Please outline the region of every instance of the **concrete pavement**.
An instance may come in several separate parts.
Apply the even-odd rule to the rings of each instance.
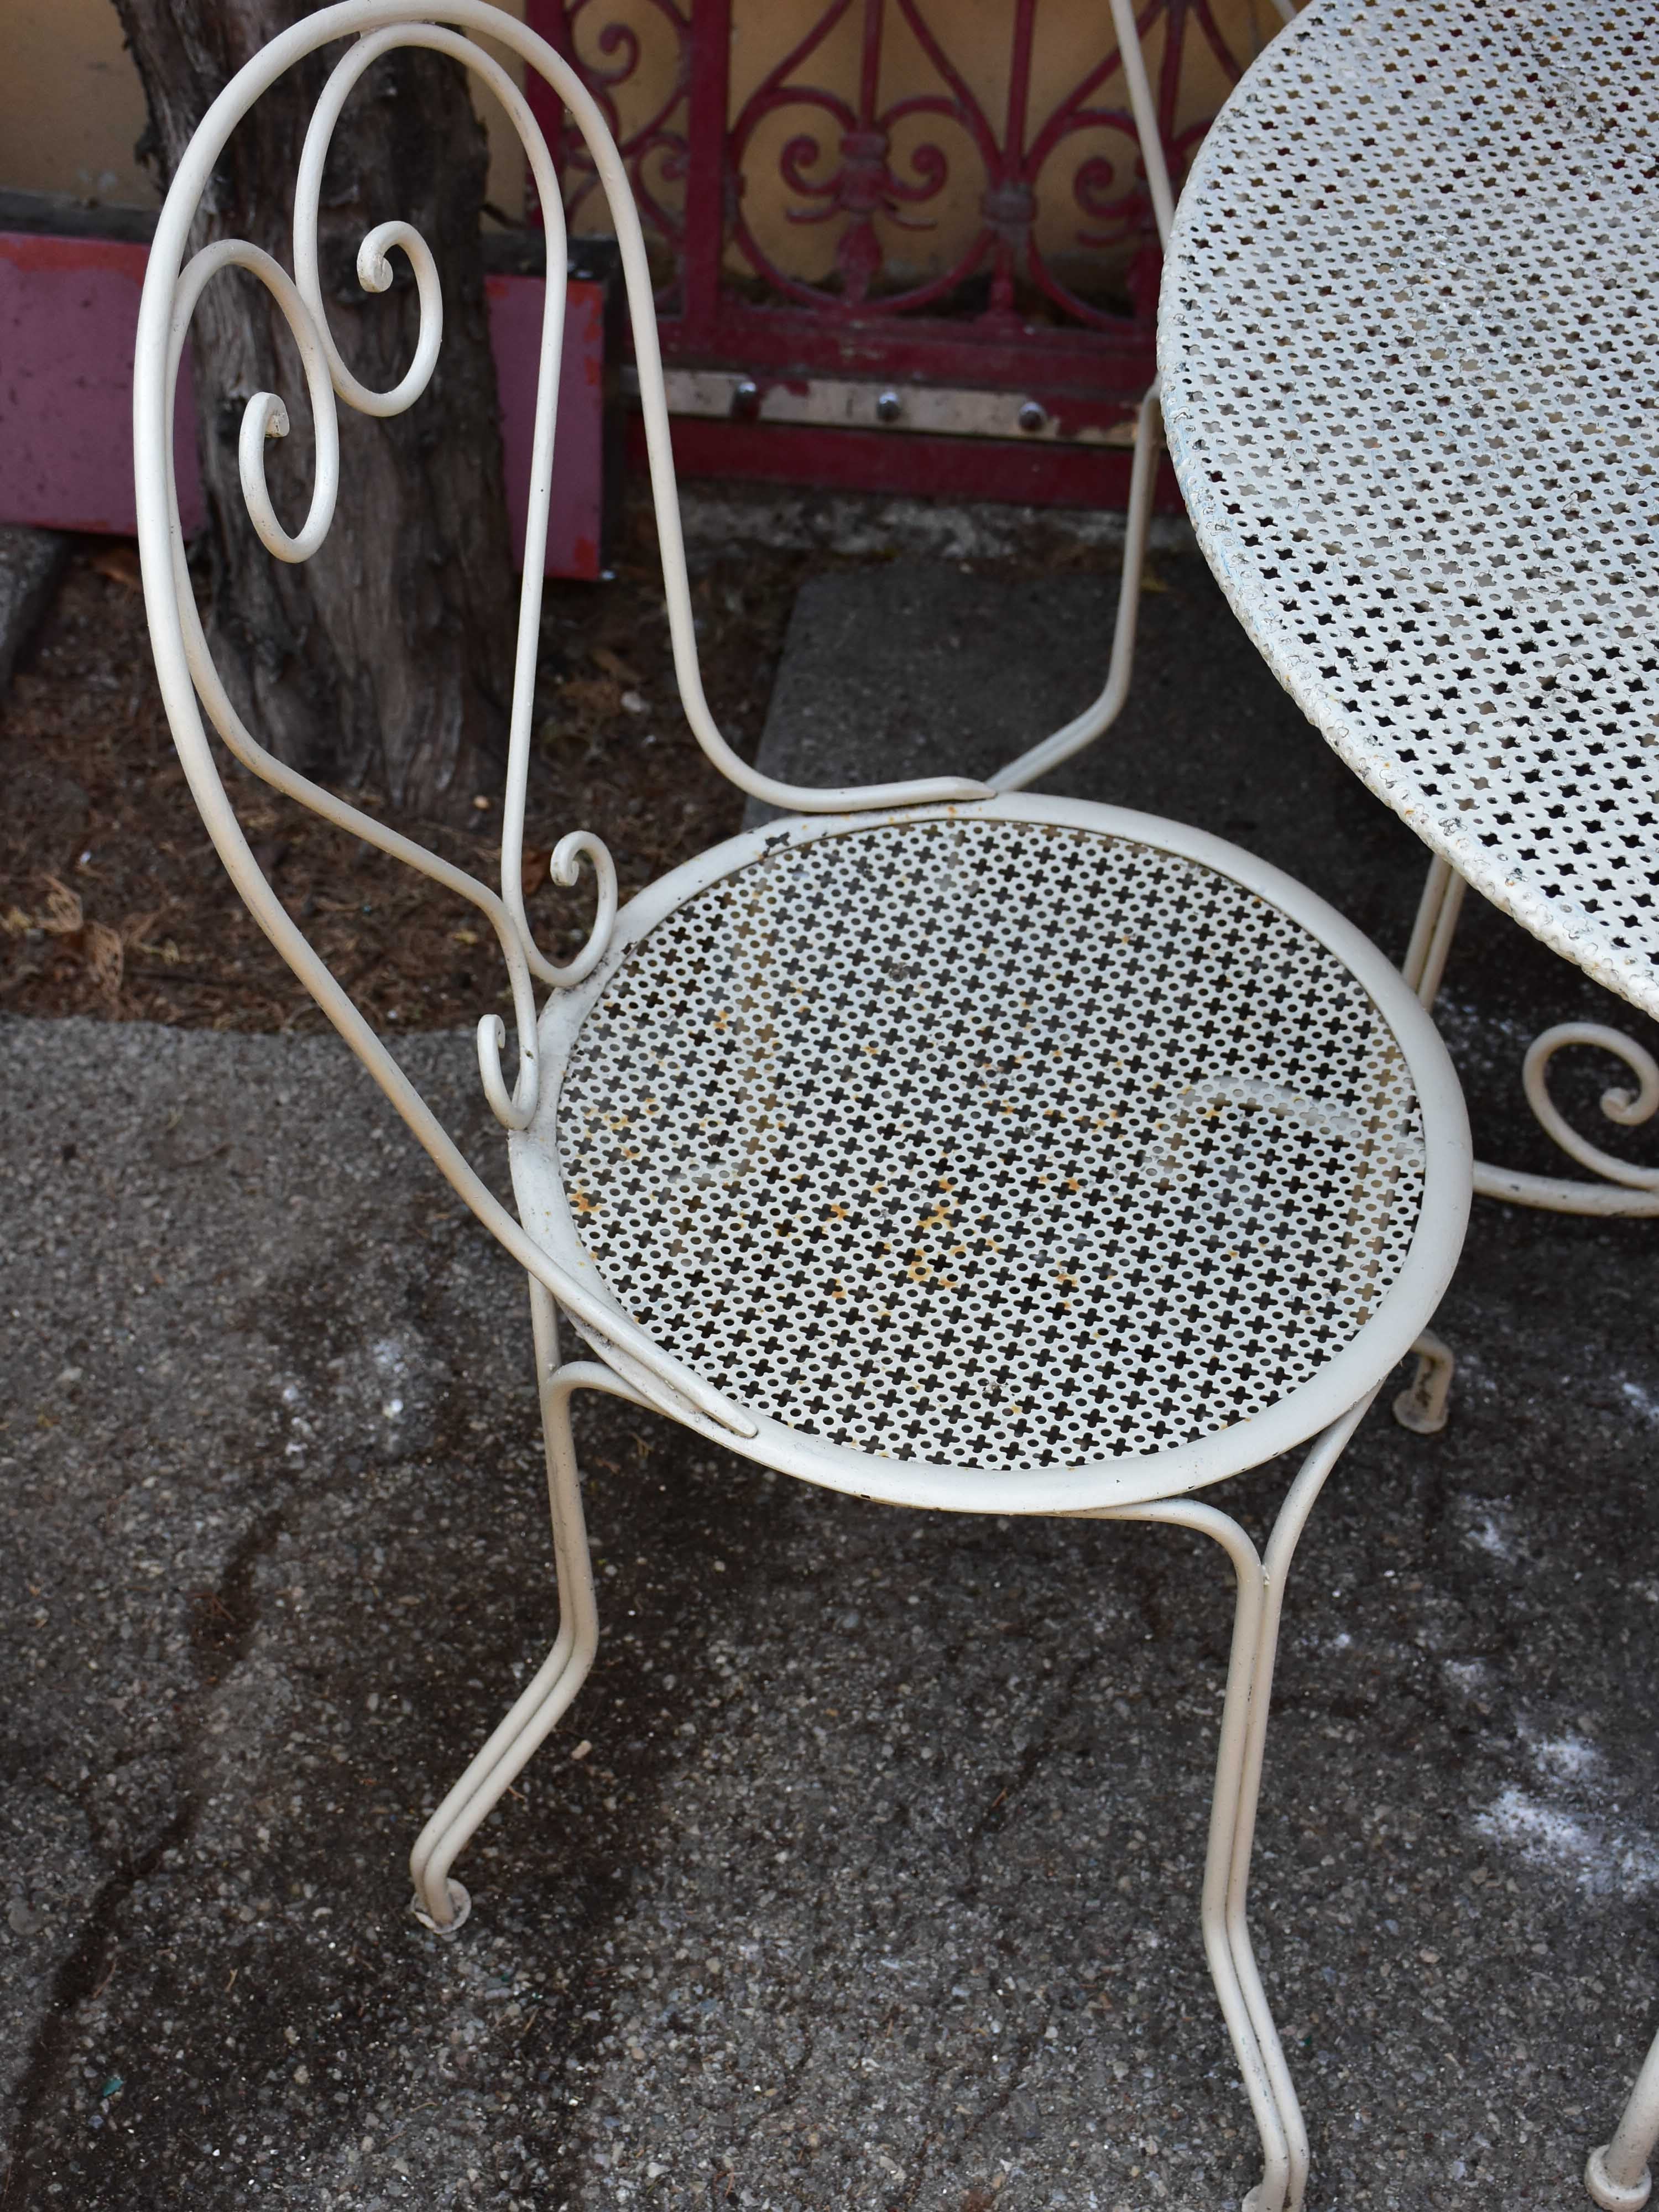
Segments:
[[[580,1418],[605,1635],[595,1677],[464,1865],[475,1916],[448,1946],[409,1919],[404,1856],[418,1823],[551,1640],[553,1622],[524,1291],[333,1042],[16,1021],[0,1025],[5,1279],[3,1871],[0,1978],[9,2168],[2,2204],[15,2208],[517,2207],[1221,2212],[1252,2180],[1255,2142],[1199,1948],[1195,1905],[1229,1616],[1221,1561],[1180,1532],[898,1516],[771,1479],[656,1419],[596,1401]],[[1259,1849],[1254,1922],[1314,2138],[1313,2212],[1570,2206],[1654,2024],[1659,1804],[1651,1724],[1659,1643],[1659,1262],[1651,1225],[1550,1219],[1481,1205],[1441,1324],[1462,1361],[1451,1427],[1428,1441],[1372,1416],[1313,1518],[1291,1589]],[[1086,690],[1111,581],[1082,572],[1035,585],[904,561],[807,586],[775,692],[767,763],[854,776],[864,757],[988,758],[1021,714],[1044,727]],[[1398,952],[1414,897],[1418,852],[1281,699],[1191,556],[1164,556],[1129,717],[1057,786],[1185,815],[1295,867]],[[1550,1163],[1513,1102],[1518,1039],[1601,996],[1490,914],[1472,914],[1447,1004],[1482,1147],[1527,1166]],[[489,1173],[502,1164],[465,1037],[400,1048]],[[1258,1530],[1285,1480],[1280,1467],[1230,1487]]]

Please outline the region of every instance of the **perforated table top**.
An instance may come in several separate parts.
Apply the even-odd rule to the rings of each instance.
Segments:
[[[1160,325],[1164,406],[1170,453],[1199,539],[1240,618],[1285,685],[1350,766],[1478,889],[1597,980],[1659,1016],[1659,0],[1317,0],[1263,53],[1210,131],[1183,191],[1165,271]]]
[[[949,1467],[1014,1469],[1092,1464],[1209,1436],[1283,1399],[1350,1342],[1399,1274],[1424,1206],[1425,1152],[1419,1105],[1400,1045],[1364,988],[1309,928],[1210,866],[1128,839],[1030,821],[927,819],[779,846],[696,893],[629,950],[582,1018],[559,1084],[556,1139],[567,1205],[612,1295],[657,1340],[744,1406],[830,1444]]]

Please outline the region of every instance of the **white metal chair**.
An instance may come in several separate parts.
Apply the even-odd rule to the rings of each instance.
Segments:
[[[1208,1960],[1263,2144],[1256,2212],[1301,2203],[1308,2142],[1245,1928],[1246,1887],[1285,1571],[1315,1498],[1386,1374],[1423,1331],[1456,1261],[1470,1197],[1469,1135],[1454,1073],[1425,1011],[1379,952],[1324,903],[1274,869],[1204,833],[1110,807],[1021,794],[1031,778],[1106,726],[1127,685],[1156,449],[1156,392],[1143,407],[1113,665],[1097,705],[984,786],[951,779],[856,790],[794,790],[746,767],[711,721],[699,678],[646,254],[621,164],[593,100],[547,44],[483,0],[441,0],[413,21],[404,0],[349,0],[302,20],[242,70],[215,102],[180,166],[159,223],[143,304],[133,403],[141,545],[155,657],[179,752],[218,851],[254,915],[448,1180],[528,1274],[557,1573],[560,1631],[544,1664],[415,1844],[416,1909],[430,1929],[453,1935],[470,1911],[453,1862],[578,1692],[599,1635],[568,1409],[580,1389],[648,1405],[764,1466],[866,1498],[958,1511],[1157,1520],[1205,1534],[1229,1555],[1238,1587],[1200,1916]],[[315,424],[316,486],[304,527],[290,536],[266,495],[262,451],[288,421],[274,394],[247,402],[240,466],[253,528],[276,558],[304,560],[327,533],[338,479],[334,398],[385,415],[415,404],[437,356],[441,307],[429,254],[406,224],[372,231],[357,264],[367,289],[385,289],[392,247],[410,257],[422,301],[416,359],[392,394],[365,392],[337,354],[318,280],[317,202],[330,133],[362,70],[398,45],[451,55],[499,99],[521,134],[549,225],[548,285],[498,894],[275,761],[242,723],[212,666],[185,569],[169,446],[179,355],[201,289],[227,267],[251,271],[280,304],[302,359]],[[556,848],[558,880],[594,869],[599,915],[580,956],[561,969],[536,947],[520,889],[520,852],[563,300],[560,196],[548,152],[520,92],[471,33],[486,33],[550,81],[583,131],[610,202],[628,287],[678,678],[688,717],[708,756],[737,786],[788,811],[676,870],[618,911],[614,869],[599,841],[579,830]],[[508,1136],[517,1219],[492,1197],[284,910],[255,865],[216,767],[202,714],[252,774],[471,901],[495,928],[513,988],[518,1060],[509,1085],[502,1021],[486,1014],[477,1034],[483,1087]],[[312,121],[297,179],[293,275],[248,244],[221,241],[185,259],[189,228],[232,127],[279,74],[319,46],[354,33]],[[1233,1518],[1190,1494],[1299,1446],[1308,1449],[1263,1554]],[[1114,0],[1160,222],[1170,205],[1127,0]],[[562,1359],[556,1308],[588,1349]]]

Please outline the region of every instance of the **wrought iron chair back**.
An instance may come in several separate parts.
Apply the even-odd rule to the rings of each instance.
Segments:
[[[241,766],[270,786],[476,906],[495,933],[512,994],[518,1062],[508,1082],[502,1018],[485,1014],[477,1027],[481,1080],[494,1113],[509,1131],[527,1127],[539,1099],[535,985],[566,989],[591,974],[609,945],[617,910],[616,869],[599,837],[575,829],[554,848],[552,876],[571,886],[586,861],[597,885],[594,925],[575,958],[556,964],[537,945],[522,892],[523,835],[565,303],[566,244],[559,184],[544,137],[513,77],[471,34],[483,33],[516,53],[564,100],[591,150],[617,238],[633,338],[676,678],[688,721],[709,761],[749,796],[794,813],[836,814],[971,799],[1020,789],[1109,727],[1127,696],[1159,436],[1155,387],[1139,416],[1119,610],[1106,683],[1091,707],[983,784],[951,776],[856,788],[799,788],[762,774],[738,756],[713,720],[702,684],[650,277],[642,231],[620,157],[599,106],[574,70],[544,40],[484,0],[449,0],[411,21],[405,0],[342,0],[272,40],[224,89],[204,118],[172,184],[151,249],[134,364],[134,438],[139,540],[152,646],[166,708],[191,788],[221,859],[265,933],[381,1088],[453,1188],[536,1280],[606,1340],[622,1370],[655,1403],[751,1434],[744,1417],[552,1262],[481,1182],[276,896],[252,856],[215,764],[203,715]],[[416,404],[428,385],[441,343],[443,307],[433,254],[410,224],[379,224],[361,243],[356,273],[367,293],[392,285],[391,253],[405,255],[419,289],[420,336],[409,370],[390,391],[371,391],[347,367],[332,337],[318,264],[318,212],[330,143],[348,97],[375,60],[403,46],[450,56],[498,100],[520,137],[548,231],[547,275],[512,696],[498,891],[307,777],[266,750],[244,721],[214,665],[187,573],[173,452],[176,382],[192,314],[205,285],[230,268],[253,275],[276,302],[300,356],[313,422],[315,480],[305,521],[291,533],[276,516],[265,479],[265,441],[290,434],[289,411],[278,394],[258,392],[245,404],[239,446],[240,478],[253,528],[273,558],[299,563],[327,538],[340,485],[337,399],[369,416],[395,416]],[[356,42],[332,70],[312,116],[295,185],[294,274],[251,243],[222,240],[186,256],[191,228],[231,131],[276,78],[319,48],[355,34]],[[1129,0],[1111,0],[1161,238],[1167,235],[1173,204]]]

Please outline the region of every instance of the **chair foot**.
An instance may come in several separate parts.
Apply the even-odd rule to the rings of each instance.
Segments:
[[[428,1931],[447,1940],[456,1936],[470,1916],[471,1903],[470,1894],[465,1886],[453,1877],[447,1877],[446,1886],[451,1909],[451,1917],[446,1922],[440,1922],[428,1910],[419,1893],[411,1897],[410,1908],[414,1917]]]
[[[1309,2167],[1308,2134],[1251,1945],[1247,1918],[1247,1892],[1280,1615],[1289,1569],[1301,1531],[1322,1486],[1375,1395],[1373,1391],[1312,1442],[1279,1511],[1265,1553],[1259,1554],[1246,1531],[1217,1508],[1186,1498],[1104,1510],[1097,1517],[1159,1522],[1191,1528],[1216,1540],[1231,1559],[1237,1582],[1233,1634],[1218,1740],[1200,1919],[1206,1958],[1261,2140],[1263,2177],[1243,2201],[1243,2212],[1302,2212]]]
[[[1285,2185],[1273,2185],[1266,2178],[1252,2187],[1242,2201],[1240,2212],[1301,2212],[1303,2203],[1301,2179],[1293,2178],[1289,2194]]]
[[[1392,1411],[1395,1421],[1417,1435],[1440,1434],[1447,1425],[1449,1400],[1455,1367],[1455,1358],[1449,1346],[1431,1332],[1425,1330],[1413,1346],[1417,1362],[1411,1382],[1393,1401]]]
[[[1584,2185],[1594,2202],[1607,2212],[1640,2212],[1649,2201],[1652,2185],[1651,2174],[1644,2168],[1638,2183],[1626,2186],[1615,2183],[1607,2171],[1605,2160],[1610,2145],[1603,2145],[1591,2151],[1584,2170]]]

